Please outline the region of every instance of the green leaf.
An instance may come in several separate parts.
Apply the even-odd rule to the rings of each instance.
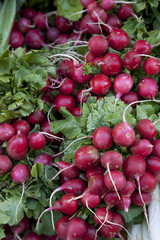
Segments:
[[[77,21],[81,18],[82,14],[83,13],[77,13],[83,10],[83,6],[81,4],[80,0],[54,0],[54,3],[57,8],[58,13],[59,15],[64,17],[72,21]]]
[[[51,132],[55,133],[59,133],[60,132],[64,134],[68,139],[73,139],[77,137],[82,131],[82,127],[80,125],[79,117],[77,117],[73,116],[70,112],[65,109],[67,108],[61,107],[60,111],[65,119],[59,120],[52,122],[51,121],[50,128]]]
[[[9,67],[10,69],[9,62],[9,49],[7,49],[0,57],[0,75],[4,74],[9,72]]]
[[[152,115],[158,113],[160,110],[160,104],[155,102],[145,102],[147,103],[142,103],[136,106],[136,115],[137,121],[141,120],[142,119],[147,119]]]
[[[122,216],[124,220],[127,225],[136,223],[140,223],[141,222],[144,215],[143,212],[143,208],[138,206],[131,206],[130,205],[129,210],[128,212],[124,212],[123,210],[118,211]]]
[[[4,238],[5,236],[4,229],[1,225],[0,227],[0,239]]]
[[[35,178],[41,178],[43,176],[44,172],[44,168],[42,163],[38,163],[34,164],[31,170],[31,176]]]
[[[10,33],[13,23],[15,17],[16,9],[16,0],[11,0],[13,1],[7,0],[5,0],[3,4],[1,9],[0,10],[0,34],[2,34],[2,41],[0,45],[0,56],[7,47]]]

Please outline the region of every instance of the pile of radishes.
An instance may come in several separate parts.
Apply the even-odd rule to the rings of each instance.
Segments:
[[[157,131],[156,126],[159,120],[153,122],[147,118],[137,121],[135,128],[126,122],[127,108],[132,106],[132,114],[135,115],[135,105],[150,101],[154,103],[160,102],[157,97],[158,91],[157,75],[160,71],[160,60],[150,55],[152,48],[157,47],[144,40],[130,41],[130,36],[121,28],[124,21],[130,17],[135,17],[137,21],[142,21],[135,14],[131,4],[113,0],[102,0],[100,5],[97,1],[87,0],[81,0],[84,10],[84,15],[78,22],[72,22],[60,16],[57,12],[45,13],[28,8],[22,8],[17,16],[12,29],[9,43],[12,48],[25,47],[27,51],[31,49],[40,49],[49,46],[51,51],[49,57],[57,69],[57,80],[49,75],[46,85],[42,90],[42,99],[49,112],[35,109],[27,118],[19,119],[14,119],[10,122],[0,124],[0,176],[10,173],[12,181],[17,184],[22,184],[22,193],[20,201],[17,207],[17,211],[25,193],[25,184],[31,177],[31,170],[35,163],[51,166],[60,171],[50,180],[54,181],[59,176],[59,187],[54,189],[48,200],[48,208],[44,210],[37,220],[35,229],[30,229],[30,218],[24,217],[18,225],[12,226],[5,225],[6,240],[12,239],[37,240],[44,239],[81,240],[92,240],[116,237],[122,239],[125,231],[129,234],[125,226],[125,222],[119,211],[129,212],[131,204],[143,207],[145,219],[149,229],[150,225],[148,218],[147,206],[151,201],[157,182],[160,182],[160,139],[156,138]],[[117,101],[123,101],[126,105],[121,122],[109,128],[106,123],[84,136],[76,139],[65,149],[65,136],[61,133],[56,134],[49,129],[54,119],[63,119],[59,108],[64,107],[81,122],[83,107],[89,97],[96,96],[98,100],[107,97],[108,92],[115,97],[115,110]],[[39,236],[35,233],[38,229],[43,215],[50,211],[52,226],[57,233],[53,236]],[[76,151],[72,164],[64,161],[65,150],[77,141],[84,139],[89,138],[92,143],[81,147]],[[36,154],[38,150],[43,150],[45,146],[50,147],[55,153],[52,157],[49,153]],[[134,73],[141,67],[144,77],[135,82]],[[63,197],[53,203],[53,199],[58,191],[64,191]],[[88,65],[100,72],[95,74],[84,72]],[[28,159],[28,154],[32,151],[37,155],[32,163]],[[64,215],[56,223],[54,217],[57,211]],[[84,56],[77,51],[83,47],[89,50]],[[55,13],[55,22],[51,23],[49,17]],[[39,132],[33,129],[37,123],[40,127]],[[55,161],[56,155],[61,158]],[[82,214],[83,210],[86,209],[86,214]],[[92,224],[89,223],[92,215]]]

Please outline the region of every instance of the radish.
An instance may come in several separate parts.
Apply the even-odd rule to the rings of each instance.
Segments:
[[[111,32],[108,37],[108,42],[110,47],[118,51],[121,51],[128,47],[130,43],[130,39],[129,36],[124,30],[120,29],[115,29],[111,30]]]
[[[72,112],[72,115],[78,117],[76,116],[81,116],[82,115],[82,111],[81,107],[76,107],[72,110],[71,114]]]
[[[70,79],[69,78],[65,78],[62,84],[59,88],[59,90],[62,94],[69,95],[73,94],[75,86],[74,82]]]
[[[156,186],[156,180],[154,175],[149,172],[145,171],[143,175],[141,176],[139,180],[140,184],[141,191],[144,193],[144,192],[148,193],[149,192],[153,192],[155,190]]]
[[[83,194],[84,196],[81,197],[81,201],[84,206],[88,208],[94,208],[98,206],[100,204],[101,200],[101,195],[96,193],[91,192],[89,189],[86,189]]]
[[[15,129],[14,128],[11,124],[7,123],[4,123],[0,124],[0,141],[4,142],[2,141],[7,141],[11,139],[15,133]]]
[[[96,238],[96,230],[94,226],[90,224],[87,224],[87,231],[83,237],[82,236],[81,240],[98,240],[96,239],[100,236],[98,235]]]
[[[134,2],[121,1],[117,0],[118,1],[114,0],[102,0],[101,3],[102,8],[104,8],[106,10],[110,10],[114,8],[116,4],[121,3],[129,4],[132,3],[136,3]]]
[[[59,238],[63,240],[66,240],[67,234],[67,228],[69,220],[69,216],[65,215],[66,216],[61,217],[57,222],[55,226],[56,232]]]
[[[129,91],[129,92],[123,95],[122,94],[121,100],[125,102],[127,104],[129,104],[133,102],[139,101],[139,94],[138,96],[137,92],[133,91]],[[132,107],[137,105],[136,104],[136,102],[133,106],[132,104]]]
[[[93,59],[92,64],[93,65],[98,65],[98,66],[102,63],[103,59],[103,57],[97,57]]]
[[[148,119],[142,119],[138,121],[136,128],[139,133],[142,137],[146,139],[151,140],[156,136],[156,129],[153,122]]]
[[[10,34],[9,44],[10,44],[12,48],[15,48],[22,47],[24,43],[24,38],[22,34],[17,30],[12,30]]]
[[[119,152],[113,151],[108,151],[104,153],[101,157],[101,163],[104,168],[107,169],[109,168],[111,170],[116,170],[120,169],[121,165],[122,167],[123,162],[123,158]]]
[[[35,150],[39,150],[43,148],[45,146],[46,142],[45,136],[40,132],[34,132],[36,133],[31,133],[28,137],[29,147]]]
[[[120,200],[116,192],[114,191],[112,191],[108,190],[104,196],[103,198],[105,203],[106,204],[108,208],[116,205],[120,203]]]
[[[59,37],[60,33],[60,32],[57,28],[53,27],[51,29],[50,27],[47,31],[47,36],[46,34],[48,41],[53,42]]]
[[[28,142],[26,136],[19,131],[18,130],[17,135],[15,135],[8,141],[7,148],[7,152],[9,156],[15,160],[21,160],[27,155],[28,149]]]
[[[135,191],[132,195],[132,197],[131,198],[133,203],[139,206],[144,206],[144,202],[146,206],[147,205],[151,202],[151,193],[147,193],[143,192],[141,193],[142,197],[140,195],[138,191]],[[143,198],[143,202],[142,200]]]
[[[13,126],[16,131],[16,134],[18,131],[22,131],[20,132],[26,136],[29,134],[31,128],[30,127],[30,123],[29,125],[28,121],[19,119],[18,121],[17,119],[17,121],[13,123]]]
[[[100,96],[107,94],[111,88],[111,81],[109,77],[101,73],[96,75],[91,79],[90,84],[90,90],[97,95],[101,95]]]
[[[97,224],[101,225],[103,223],[107,223],[107,221],[112,221],[112,214],[110,210],[106,207],[99,207],[95,212],[94,216],[94,220]],[[106,216],[107,214],[107,218]]]
[[[69,221],[67,227],[67,236],[66,240],[73,240],[77,239],[81,238],[80,239],[84,236],[85,236],[85,235],[87,231],[87,226],[86,222],[82,219],[78,217],[74,217],[70,220]]]
[[[56,26],[60,31],[61,32],[67,33],[72,30],[73,26],[73,23],[67,19],[61,16],[57,15],[55,19],[55,24]]]
[[[44,37],[41,31],[37,29],[32,29],[28,31],[26,35],[25,40],[26,43],[29,48],[37,49],[41,49],[39,48],[43,47],[44,43]]]
[[[131,50],[129,51],[125,54],[125,55],[123,63],[125,67],[131,71],[133,71],[140,67],[142,59],[141,61],[141,58],[136,51],[132,50]]]
[[[90,14],[91,18],[94,22],[99,22],[100,19],[102,22],[106,22],[108,18],[108,14],[107,13],[103,8],[99,7],[95,8],[94,9]]]
[[[129,92],[132,88],[134,83],[134,79],[133,78],[130,74],[124,73],[119,73],[115,78],[113,84],[113,89],[116,94],[116,101],[123,95]]]
[[[144,61],[143,68],[146,74],[150,75],[148,76],[153,76],[158,74],[160,71],[160,61],[158,59],[151,57],[149,58],[148,58]]]
[[[157,157],[160,158],[160,139],[154,139],[156,140],[152,140],[152,143],[151,141],[153,148],[152,154]]]
[[[33,22],[35,26],[36,27],[42,30],[44,30],[46,27],[46,23],[47,19],[46,15],[42,12],[37,12],[34,17],[33,20]]]
[[[90,16],[87,18],[87,23],[86,23],[88,30],[91,35],[96,34],[101,34],[102,33],[102,29],[100,25],[100,24],[94,22]]]
[[[88,190],[93,193],[102,194],[106,189],[104,181],[104,176],[100,173],[95,173],[91,175],[88,181]]]
[[[37,110],[36,112],[32,112],[27,118],[28,122],[33,125],[40,123],[45,119],[45,115],[43,111],[44,110]]]
[[[29,228],[30,224],[30,219],[25,216],[23,219],[22,217],[22,219],[18,224],[18,225],[11,226],[10,228],[11,230],[14,234],[15,239],[20,239],[19,236],[20,233],[22,233]]]
[[[66,77],[71,78],[72,78],[72,73],[74,68],[74,64],[73,60],[70,60],[66,59],[62,61],[59,67],[60,74]]]
[[[150,54],[152,46],[145,40],[139,40],[135,42],[133,48],[133,49],[139,53],[140,54]]]
[[[80,171],[73,163],[72,165],[66,162],[62,161],[58,162],[57,164],[60,170],[61,174],[70,179],[73,179],[78,177],[80,173]]]
[[[72,215],[77,211],[78,207],[78,200],[74,200],[75,197],[76,196],[70,193],[66,193],[68,194],[63,195],[61,199],[60,200],[61,207],[63,214],[70,215]],[[70,201],[71,200],[73,201]]]
[[[87,9],[87,13],[90,14],[97,8],[99,7],[99,5],[97,1],[92,0],[89,4],[88,2],[86,9]]]
[[[114,53],[110,53],[106,54],[103,58],[103,64],[101,66],[102,72],[107,75],[112,76],[116,75],[122,70],[122,66],[123,66],[122,60],[118,54]]]
[[[69,38],[69,36],[67,34],[63,33],[64,34],[60,34],[57,40],[57,44],[59,45],[63,44],[62,45],[67,43],[67,42]],[[53,46],[53,48],[54,48],[54,47]]]
[[[93,142],[94,146],[98,149],[105,150],[107,150],[111,148],[113,144],[112,134],[112,130],[108,127],[104,126],[100,127],[99,127],[94,131],[93,136]]]
[[[22,15],[22,16],[30,19],[33,19],[36,13],[34,9],[29,7],[27,7],[23,10]]]
[[[23,17],[22,18],[18,20],[17,25],[18,30],[23,34],[27,33],[30,29],[31,27],[31,23],[30,19]]]
[[[52,165],[52,162],[53,160],[51,155],[46,153],[42,153],[38,155],[37,156],[34,160],[34,164],[38,163],[42,163],[44,167],[45,166],[48,165]]]
[[[59,94],[54,98],[54,102],[55,108],[58,112],[60,109],[60,107],[64,107],[70,112],[72,111],[75,106],[75,101],[74,97],[70,95]]]
[[[152,172],[150,173],[155,173],[160,171],[160,158],[159,158],[155,156],[150,156],[146,158],[146,167],[147,171]]]
[[[85,56],[85,62],[87,63],[92,62],[93,62],[93,61],[95,57],[92,52],[88,52]],[[92,63],[92,64],[93,64],[94,63]]]
[[[145,158],[151,154],[153,149],[153,145],[146,139],[135,139],[135,141],[130,147],[130,149],[131,153],[136,154],[138,154],[144,158]]]
[[[78,67],[74,67],[72,74],[72,78],[74,81],[75,82],[79,84],[84,84],[88,82],[91,78],[91,75],[90,74],[86,75],[84,75],[85,71],[83,69],[83,65],[79,65]]]
[[[132,194],[135,190],[135,185],[133,181],[132,180],[128,180],[127,178],[125,187],[121,190],[119,191],[122,201],[122,202],[124,209],[125,212],[128,212],[129,207],[131,203],[131,196]]]
[[[89,170],[86,171],[86,175],[87,179],[90,179],[91,176],[97,173],[101,174],[102,176],[105,172],[105,167],[104,169],[100,163],[96,168]]]
[[[106,52],[108,48],[108,44],[107,40],[102,36],[100,35],[96,35],[92,37],[91,37],[88,43],[88,47],[91,53],[95,56],[103,56]]]
[[[8,172],[9,172],[12,167],[12,162],[10,158],[8,156],[4,155],[0,155],[0,176],[6,174]]]
[[[85,145],[87,146],[83,146],[79,148],[76,152],[75,157],[75,163],[76,167],[82,170],[89,170],[94,168],[99,165],[100,159],[100,154],[96,148],[94,146],[90,145]]]
[[[115,14],[111,14],[108,16],[107,25],[108,25],[112,27],[113,28],[121,28],[123,23],[122,24],[122,20],[118,17],[119,16]],[[109,32],[110,32],[109,28],[106,27],[108,26],[103,25],[105,26],[103,26],[106,31]]]
[[[109,173],[106,173],[104,176],[104,182],[106,186],[109,190],[114,191],[116,187],[117,190],[119,190],[123,189],[126,183],[126,179],[123,173],[119,171],[115,170],[111,170],[109,175]],[[111,179],[112,176],[112,181]],[[111,178],[110,176],[111,174]],[[114,185],[113,183],[114,181]]]
[[[138,22],[140,22],[140,19],[136,16],[138,15],[135,15],[133,7],[131,4],[123,4],[123,6],[122,4],[118,10],[118,15],[121,19],[125,20],[129,18],[129,17],[133,17],[137,19]]]
[[[92,0],[80,0],[81,3],[84,8],[86,8],[90,2],[94,1]]]
[[[30,233],[26,235],[23,240],[42,240],[42,238],[38,235],[35,233]]]
[[[143,78],[143,79],[139,81],[138,86],[138,94],[142,97],[146,99],[154,99],[158,93],[158,85],[154,79],[153,78],[149,78],[149,77],[147,78]]]

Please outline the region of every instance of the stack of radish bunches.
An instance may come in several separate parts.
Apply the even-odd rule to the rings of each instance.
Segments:
[[[134,6],[127,2],[123,3],[113,0],[102,0],[100,5],[97,1],[87,0],[80,0],[84,9],[82,18],[76,22],[72,22],[54,12],[46,13],[36,11],[31,8],[21,8],[16,18],[11,31],[9,43],[11,47],[11,52],[17,51],[19,47],[25,47],[27,55],[33,49],[47,53],[47,57],[56,68],[57,78],[48,74],[46,85],[40,92],[44,105],[43,109],[35,108],[27,117],[14,118],[0,124],[0,176],[1,180],[0,211],[5,222],[1,226],[6,236],[1,239],[48,240],[82,240],[125,239],[154,240],[159,238],[153,234],[158,231],[154,222],[154,218],[157,214],[160,196],[154,193],[160,181],[160,103],[160,98],[158,86],[158,78],[160,70],[160,62],[158,58],[152,55],[158,46],[140,38],[135,39],[123,30],[124,23],[132,17],[137,24],[143,24],[143,19],[137,17],[134,12]],[[135,224],[139,227],[136,233],[132,228],[132,224],[136,231]]]

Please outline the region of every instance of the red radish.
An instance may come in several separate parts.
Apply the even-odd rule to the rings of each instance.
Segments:
[[[104,176],[100,173],[95,173],[91,175],[88,181],[88,190],[93,193],[102,194],[106,189],[106,187],[104,181]]]
[[[117,191],[106,191],[108,192],[104,195],[104,199],[103,197],[105,204],[108,206],[106,207],[114,206],[120,203],[120,200],[116,192]]]
[[[91,91],[97,95],[101,95],[100,96],[107,94],[111,88],[111,81],[109,77],[101,73],[96,75],[91,79],[90,84]]]
[[[88,208],[94,208],[98,206],[101,201],[101,195],[99,194],[90,192],[90,190],[88,189],[86,189],[83,194],[85,195],[82,197],[81,196],[81,201],[84,206]]]
[[[1,142],[7,141],[11,139],[15,133],[15,129],[14,128],[11,124],[7,123],[4,123],[0,124],[0,141],[3,141]]]
[[[43,111],[44,110],[37,110],[36,112],[32,112],[27,118],[28,122],[33,125],[40,123],[45,119],[45,115]]]
[[[107,25],[111,26],[113,28],[121,28],[122,26],[122,21],[116,14],[112,14],[108,16]],[[107,32],[109,32],[109,28],[106,27],[108,26],[103,26],[106,31],[107,29]]]
[[[89,14],[86,14],[83,18],[80,24],[80,32],[83,33],[88,33],[89,32],[88,25],[89,27],[88,22],[89,22],[91,18]]]
[[[83,103],[87,101],[88,97],[92,96],[91,95],[90,93],[85,90],[87,89],[81,89],[77,94],[77,96],[76,97],[78,102],[82,104]]]
[[[60,175],[60,181],[61,185],[69,181],[70,181],[70,179],[61,174]]]
[[[86,63],[92,62],[93,61],[95,57],[92,52],[89,52],[85,55],[85,59]]]
[[[97,240],[97,239],[99,235],[96,237],[96,230],[94,226],[90,224],[87,224],[87,232],[85,234],[81,239],[82,240]]]
[[[100,207],[95,211],[94,220],[95,222],[100,225],[103,223],[107,223],[107,221],[112,221],[112,214],[110,210],[106,207]]]
[[[28,136],[29,146],[29,147],[35,150],[39,150],[43,148],[45,146],[46,142],[45,136],[40,132],[34,132],[36,133],[32,133]]]
[[[135,139],[135,141],[130,147],[130,151],[134,154],[138,154],[144,158],[145,158],[151,154],[152,153],[153,147],[151,143],[146,139]]]
[[[129,92],[123,95],[122,94],[121,100],[125,102],[126,104],[130,104],[131,103],[139,100],[139,94],[138,96],[137,92],[133,91],[129,91]],[[135,103],[133,106],[132,104],[132,107],[136,105]]]
[[[66,44],[69,38],[69,36],[67,34],[63,33],[64,34],[60,34],[57,40],[57,44],[60,45],[58,44],[62,45],[60,44]]]
[[[154,175],[157,183],[160,183],[160,172],[155,172]]]
[[[160,158],[160,139],[154,139],[156,140],[152,140],[152,142],[151,142],[153,146],[153,149],[152,154],[157,157]]]
[[[26,18],[20,18],[17,23],[17,27],[19,31],[23,34],[27,33],[29,31],[31,27],[31,23],[30,19]]]
[[[141,176],[139,180],[140,184],[141,191],[144,193],[145,192],[153,192],[155,190],[156,186],[156,180],[154,175],[149,172],[145,171],[143,175]],[[137,183],[136,185],[138,185]]]
[[[30,123],[29,125],[28,121],[19,119],[20,120],[18,120],[12,124],[14,125],[13,126],[16,131],[16,133],[19,131],[25,135],[27,136],[29,134],[30,130]]]
[[[53,160],[50,154],[44,153],[42,153],[38,155],[37,156],[34,160],[34,164],[37,163],[42,163],[44,167],[45,166],[48,165],[52,165],[52,162]]]
[[[47,79],[46,85],[41,89],[41,92],[44,93],[47,91],[50,85],[50,79]]]
[[[80,0],[81,3],[84,8],[86,8],[90,2],[94,1],[92,0]]]
[[[156,136],[156,129],[153,122],[148,119],[142,119],[138,121],[137,126],[136,125],[137,130],[142,137],[146,139],[151,140]]]
[[[135,185],[133,181],[132,180],[128,180],[127,178],[125,187],[121,190],[119,191],[122,201],[122,202],[124,209],[125,212],[128,212],[129,207],[131,203],[131,196],[132,194],[135,190]]]
[[[147,171],[152,172],[150,173],[155,173],[160,171],[160,158],[159,158],[155,156],[150,156],[146,158],[146,165]]]
[[[61,83],[63,84],[59,87],[59,90],[62,94],[69,95],[73,94],[75,86],[73,81],[71,79],[67,78],[64,79],[64,81],[63,79]]]
[[[97,8],[99,7],[99,5],[97,1],[92,0],[89,4],[88,3],[86,10],[87,8],[87,13],[90,14]]]
[[[37,49],[41,49],[39,48],[43,47],[44,43],[44,37],[41,31],[37,29],[32,29],[28,31],[25,38],[26,43],[29,48]]]
[[[75,101],[74,97],[70,95],[58,94],[55,98],[54,100],[55,108],[58,112],[60,109],[60,107],[64,107],[69,111],[71,112],[75,106]]]
[[[24,43],[24,38],[22,34],[17,30],[12,30],[10,34],[9,44],[10,44],[12,48],[15,48],[22,47]]]
[[[66,216],[61,217],[57,222],[55,227],[56,231],[57,234],[60,239],[65,240],[66,240],[67,234],[67,228],[69,220],[69,216],[65,215]]]
[[[116,170],[121,168],[119,167],[121,167],[123,163],[123,159],[120,153],[115,151],[108,151],[104,153],[101,157],[101,163],[104,168],[107,169],[109,168],[111,170]]]
[[[0,146],[0,155],[3,155],[4,152],[2,146]]]
[[[95,24],[95,22],[91,19],[90,15],[87,20],[87,24],[86,22],[88,30],[91,35],[96,34],[101,34],[102,30],[101,26],[99,24]]]
[[[31,8],[28,7],[24,9],[22,13],[23,17],[30,18],[28,19],[33,19],[36,13],[34,9],[32,8]]]
[[[146,74],[150,75],[148,76],[153,76],[158,74],[160,71],[160,61],[158,59],[151,57],[149,58],[148,58],[144,61],[143,68]]]
[[[118,14],[121,19],[125,20],[129,18],[130,17],[135,17],[139,23],[139,21],[140,21],[136,15],[134,14],[134,10],[132,5],[130,4],[123,4],[123,6],[122,4],[118,10]]]
[[[116,95],[116,101],[123,95],[129,92],[132,88],[134,83],[134,79],[133,78],[130,74],[124,73],[119,73],[115,78],[113,84],[113,90],[115,91]]]
[[[73,69],[72,78],[76,83],[80,84],[84,84],[86,83],[91,79],[91,75],[90,74],[86,75],[84,75],[85,71],[83,69],[83,65],[78,65],[80,66],[76,67]]]
[[[49,28],[47,31],[47,39],[51,42],[53,42],[59,37],[60,33],[60,32],[57,28],[53,27],[54,28]]]
[[[42,238],[38,235],[35,233],[31,233],[27,234],[24,238],[24,240],[42,240]]]
[[[92,37],[91,37],[88,43],[88,46],[91,53],[95,56],[103,56],[106,52],[108,48],[108,44],[107,40],[102,36],[100,35],[96,35]]]
[[[56,27],[61,31],[59,32],[64,32],[68,33],[71,29],[72,31],[73,25],[73,23],[67,19],[61,16],[57,15],[55,19],[55,21]]]
[[[135,42],[133,48],[133,49],[139,53],[140,54],[148,54],[149,55],[151,51],[151,45],[145,40],[139,40]]]
[[[91,17],[94,22],[98,22],[101,21],[105,23],[106,22],[108,18],[108,14],[107,13],[103,8],[99,7],[98,7],[94,9],[90,14]]]
[[[48,142],[56,143],[57,145],[61,143],[61,141],[58,141],[63,139],[60,139],[61,135],[60,133],[56,134],[53,134],[50,130],[50,122],[54,122],[53,121],[47,122],[49,121],[46,121],[42,122],[41,126],[41,130],[45,137]]]
[[[119,171],[115,170],[111,170],[110,173],[110,174],[107,172],[104,177],[104,181],[106,186],[109,190],[113,191],[115,190],[115,186],[117,190],[119,190],[123,189],[126,183],[126,179],[123,173]],[[111,179],[112,176],[112,181]],[[111,174],[111,178],[110,176]],[[114,185],[113,183],[114,181]]]
[[[133,71],[137,69],[139,66],[140,68],[141,62],[141,58],[136,51],[132,50],[129,51],[125,54],[124,61],[123,63],[125,67],[131,71]]]
[[[14,182],[20,184],[18,183],[22,183],[22,184],[26,182],[30,177],[30,169],[27,165],[23,164],[16,164],[18,165],[14,166],[11,172],[11,177]]]
[[[76,152],[75,157],[75,163],[76,167],[82,170],[89,170],[95,168],[97,166],[98,166],[100,159],[100,154],[96,148],[94,146],[90,145],[85,145],[87,146],[83,146],[79,148]]]
[[[78,217],[74,217],[70,219],[67,226],[67,236],[66,240],[68,240],[81,239],[84,235],[85,237],[85,235],[87,231],[87,226],[86,222],[82,219]]]
[[[113,144],[112,134],[112,130],[108,127],[102,126],[103,127],[99,127],[94,131],[93,136],[93,142],[94,146],[98,149],[105,150],[107,150],[111,148]]]
[[[103,64],[101,66],[102,72],[107,75],[112,76],[116,75],[122,70],[122,66],[123,66],[122,60],[118,54],[114,53],[110,53],[106,54],[103,58]]]
[[[90,179],[91,176],[97,173],[98,173],[102,175],[103,175],[105,171],[105,167],[104,169],[100,163],[95,169],[89,170],[86,171],[86,175],[87,179]]]
[[[82,115],[82,111],[81,107],[76,107],[71,111],[73,112],[71,112],[73,116],[81,116]]]
[[[151,202],[151,193],[147,193],[143,192],[141,193],[142,197],[142,199],[138,191],[135,191],[132,195],[132,196],[131,198],[133,203],[139,206],[144,206],[144,202],[146,206],[147,205]],[[143,198],[143,202],[142,200]]]
[[[129,36],[124,30],[120,29],[113,29],[109,35],[108,38],[108,42],[110,47],[118,51],[121,51],[128,47],[130,43],[130,39]]]
[[[103,59],[103,57],[97,57],[93,59],[92,64],[93,65],[98,65],[102,63]]]
[[[4,155],[0,155],[0,176],[6,174],[8,172],[9,172],[12,167],[12,162],[8,156]]]
[[[140,155],[136,154],[131,154],[133,155],[129,155],[125,160],[123,164],[123,171],[125,175],[129,178],[134,179],[136,179],[142,176],[144,173],[146,169],[146,164],[144,158],[143,159]]]
[[[72,164],[72,165],[66,162],[62,161],[58,162],[57,164],[61,172],[61,174],[70,179],[73,179],[78,177],[80,173],[80,171],[77,167]]]
[[[46,22],[47,18],[45,14],[42,12],[37,12],[35,15],[34,19],[33,17],[33,22],[36,27],[42,30],[44,30],[46,27]]]
[[[150,77],[147,78],[143,78],[143,79],[139,81],[138,86],[138,92],[140,96],[146,99],[154,99],[158,93],[158,85],[156,81],[152,78],[148,78]]]
[[[15,135],[8,141],[7,148],[7,152],[9,156],[15,160],[20,160],[24,158],[27,154],[28,150],[28,142],[26,136],[19,131],[18,130],[17,135]]]
[[[19,238],[19,234],[23,232],[29,228],[30,224],[30,219],[25,216],[23,219],[22,217],[22,219],[18,224],[18,225],[11,226],[10,228],[11,230],[14,234],[15,239],[19,239],[18,236]]]
[[[59,68],[61,74],[66,77],[71,78],[72,78],[72,73],[75,66],[74,62],[72,61],[74,60],[70,60],[66,59],[62,61]]]

